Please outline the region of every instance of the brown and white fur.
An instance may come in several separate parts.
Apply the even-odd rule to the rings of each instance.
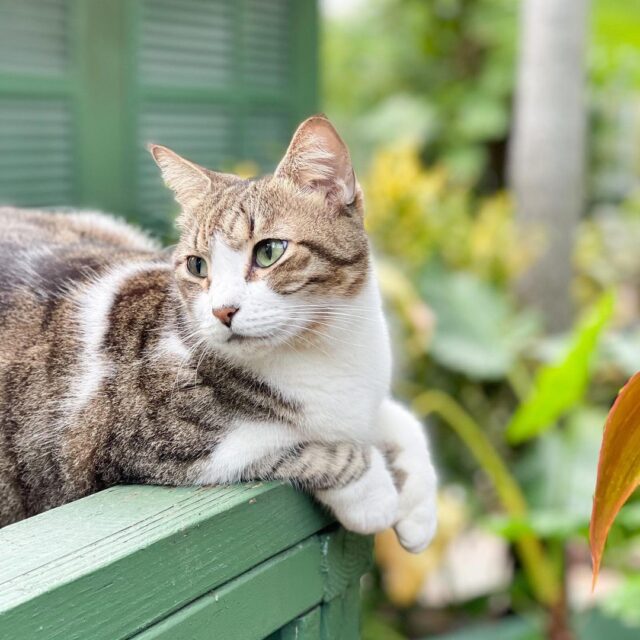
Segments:
[[[0,217],[0,526],[118,483],[217,484],[252,479],[285,479],[316,495],[348,529],[368,534],[394,525],[402,545],[414,552],[426,547],[435,529],[435,476],[421,424],[389,395],[391,361],[387,331],[363,223],[363,199],[351,166],[348,150],[326,118],[318,115],[302,123],[274,175],[252,181],[203,169],[162,146],[149,148],[181,207],[179,244],[171,254],[128,225],[96,213],[59,214],[4,208]],[[281,259],[263,269],[256,264],[254,246],[267,238],[287,241]],[[194,276],[187,267],[188,256],[199,257],[207,267],[206,277]]]

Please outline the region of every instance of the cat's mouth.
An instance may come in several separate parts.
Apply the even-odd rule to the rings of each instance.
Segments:
[[[253,336],[236,333],[232,332],[226,341],[229,343],[233,342],[238,343],[242,343],[254,341],[263,341],[268,339],[268,336]]]

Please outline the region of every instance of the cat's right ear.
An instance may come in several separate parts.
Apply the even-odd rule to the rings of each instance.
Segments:
[[[186,210],[190,210],[200,202],[203,196],[211,190],[213,173],[202,167],[182,157],[170,149],[161,145],[149,144],[147,148],[160,169],[165,185],[173,191],[177,202]]]

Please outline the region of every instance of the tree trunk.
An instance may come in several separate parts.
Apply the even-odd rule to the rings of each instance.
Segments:
[[[515,120],[510,152],[510,176],[517,209],[517,221],[525,233],[542,234],[543,246],[535,263],[517,285],[524,301],[542,312],[548,329],[558,331],[568,328],[572,317],[570,286],[572,274],[571,261],[576,229],[584,204],[585,135],[586,125],[585,48],[587,29],[588,0],[523,0],[521,22],[521,46],[515,109]]]

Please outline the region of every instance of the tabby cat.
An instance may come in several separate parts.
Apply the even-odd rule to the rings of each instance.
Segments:
[[[435,476],[421,423],[389,397],[390,373],[389,343],[363,221],[363,200],[346,147],[326,117],[315,116],[301,124],[274,175],[253,181],[204,169],[162,146],[150,145],[150,151],[181,208],[177,223],[182,235],[172,254],[135,229],[100,213],[58,213],[0,208],[0,527],[118,483],[193,485],[276,479],[291,481],[329,507],[344,527],[367,534],[393,525],[404,547],[415,552],[426,547],[435,529]]]

